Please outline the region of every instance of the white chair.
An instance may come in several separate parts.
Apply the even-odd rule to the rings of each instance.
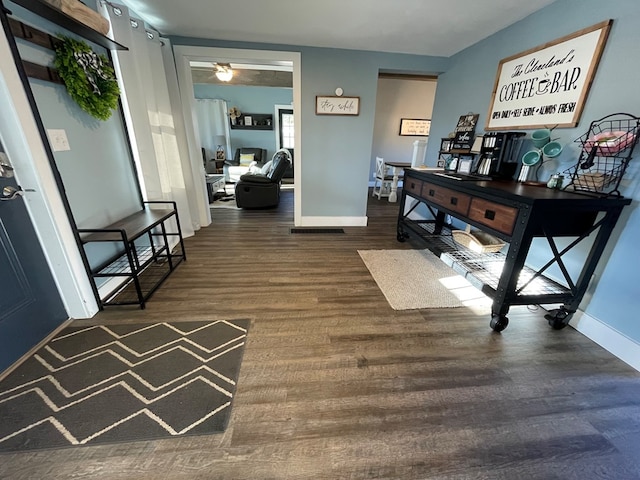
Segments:
[[[379,200],[383,197],[388,197],[391,191],[393,179],[393,175],[390,174],[389,168],[385,164],[383,158],[379,157],[376,157],[376,165],[374,183],[372,196],[377,196]]]

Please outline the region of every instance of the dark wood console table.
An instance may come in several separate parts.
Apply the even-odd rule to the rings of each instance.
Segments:
[[[563,304],[560,308],[551,310],[545,317],[553,328],[560,329],[565,327],[579,306],[601,255],[624,206],[631,204],[631,199],[598,197],[528,185],[513,181],[483,180],[461,180],[406,168],[397,225],[397,239],[403,242],[413,234],[425,242],[428,248],[493,300],[491,326],[496,331],[503,331],[508,325],[507,314],[511,305],[548,304]],[[509,244],[507,253],[476,253],[454,242],[451,235],[452,225],[447,216],[453,217],[502,239]],[[548,262],[537,270],[525,265],[531,244],[536,236],[547,240],[551,257]],[[562,259],[568,251],[584,252],[584,263],[580,273],[571,275],[569,265]],[[564,280],[560,283],[544,275],[555,264]],[[426,206],[428,219],[414,213],[420,204]],[[556,241],[561,237],[567,238],[561,242]]]

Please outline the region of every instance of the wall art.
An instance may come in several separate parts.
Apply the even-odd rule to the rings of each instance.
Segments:
[[[501,60],[499,64],[486,123],[485,130],[530,129],[545,127],[573,127],[577,125],[606,41],[613,20],[608,20],[545,44]]]
[[[359,105],[360,97],[332,96],[316,96],[316,115],[351,115],[355,116],[359,115]]]
[[[400,126],[399,135],[404,136],[429,136],[431,121],[430,119],[417,119],[401,118]]]

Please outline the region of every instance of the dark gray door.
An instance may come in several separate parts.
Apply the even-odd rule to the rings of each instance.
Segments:
[[[25,206],[23,196],[11,194],[19,188],[14,178],[6,178],[11,171],[9,166],[10,160],[5,154],[0,153],[0,163],[8,166],[0,166],[0,237],[0,372],[4,370],[49,334],[68,317]],[[0,151],[4,151],[0,142]]]

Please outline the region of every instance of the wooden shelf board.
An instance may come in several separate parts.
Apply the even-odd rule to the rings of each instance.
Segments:
[[[114,50],[128,50],[128,48],[113,40],[103,35],[99,32],[50,5],[44,2],[37,0],[12,0],[17,4],[34,13],[90,41],[107,49]]]

